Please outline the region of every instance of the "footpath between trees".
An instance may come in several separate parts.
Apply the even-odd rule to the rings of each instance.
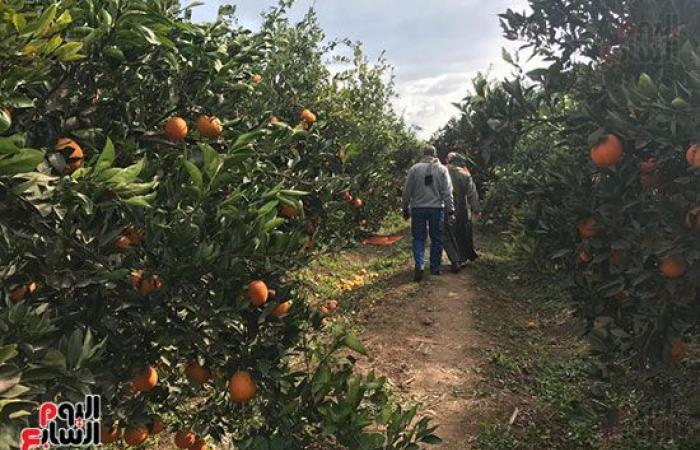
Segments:
[[[338,301],[338,309],[329,316],[331,323],[345,323],[361,332],[368,354],[357,362],[362,372],[373,370],[389,379],[397,396],[406,404],[419,403],[419,415],[430,416],[444,442],[433,447],[448,450],[483,449],[686,449],[697,448],[700,430],[692,416],[692,373],[698,374],[700,367],[657,378],[626,373],[618,365],[601,363],[581,336],[583,329],[574,318],[561,281],[514,252],[503,238],[484,232],[477,235],[482,258],[458,275],[447,273],[416,286],[411,280],[410,236],[392,247],[364,247],[324,257],[306,274],[319,306],[331,299]]]

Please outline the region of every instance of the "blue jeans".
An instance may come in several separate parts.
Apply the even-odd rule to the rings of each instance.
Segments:
[[[441,266],[442,252],[443,251],[442,240],[444,221],[444,212],[442,208],[415,208],[411,209],[412,219],[413,252],[416,270],[424,270],[424,256],[425,248],[428,232],[431,240],[430,259],[430,269],[433,274],[439,272]]]

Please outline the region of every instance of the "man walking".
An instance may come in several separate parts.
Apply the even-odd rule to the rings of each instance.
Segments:
[[[455,152],[451,152],[447,156],[448,171],[452,182],[455,208],[455,223],[445,227],[444,246],[447,254],[452,264],[452,272],[457,274],[468,261],[473,261],[478,258],[474,248],[473,239],[472,218],[477,218],[480,211],[480,205],[479,196],[471,174],[466,166],[466,159],[461,155]]]
[[[415,275],[414,279],[417,283],[422,280],[424,269],[424,255],[427,236],[429,232],[431,242],[430,257],[430,270],[433,275],[440,275],[441,260],[443,251],[442,240],[445,212],[450,222],[454,222],[454,211],[453,188],[447,168],[439,163],[435,147],[429,145],[424,151],[424,157],[409,170],[403,193],[403,204],[404,218],[412,218],[413,253],[415,264]]]

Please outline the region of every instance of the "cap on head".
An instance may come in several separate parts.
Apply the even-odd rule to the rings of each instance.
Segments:
[[[424,148],[423,152],[424,156],[429,156],[436,157],[437,155],[437,150],[435,146],[431,145],[426,145]]]

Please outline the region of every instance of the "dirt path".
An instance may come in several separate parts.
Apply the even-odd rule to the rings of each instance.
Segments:
[[[368,318],[363,340],[372,356],[361,365],[366,369],[373,369],[390,379],[406,395],[422,404],[421,413],[432,417],[434,424],[439,426],[438,433],[444,442],[437,448],[449,450],[464,450],[474,447],[479,419],[487,406],[481,391],[481,374],[485,365],[484,350],[490,347],[489,337],[480,333],[474,325],[474,303],[484,301],[484,294],[474,283],[468,269],[457,275],[447,273],[439,277],[430,277],[417,287],[411,281],[410,266],[407,271],[391,281],[396,287],[393,295],[384,299],[382,308],[376,308]]]

